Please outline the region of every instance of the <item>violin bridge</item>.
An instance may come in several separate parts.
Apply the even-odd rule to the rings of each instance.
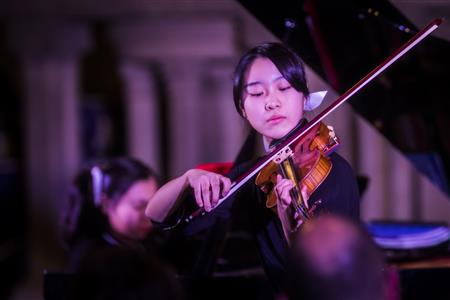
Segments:
[[[275,156],[274,160],[273,161],[278,164],[280,164],[287,159],[292,156],[293,156],[293,152],[291,148],[288,146],[279,151]]]

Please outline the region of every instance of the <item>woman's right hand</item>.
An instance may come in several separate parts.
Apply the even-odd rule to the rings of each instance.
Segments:
[[[198,169],[191,169],[185,173],[186,179],[186,184],[191,187],[194,191],[195,199],[199,207],[203,207],[207,212],[211,211],[217,204],[220,197],[224,197],[229,191],[231,186],[231,182],[229,178],[216,173],[206,171]]]

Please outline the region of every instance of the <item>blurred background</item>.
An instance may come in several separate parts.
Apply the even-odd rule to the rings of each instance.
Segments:
[[[235,111],[232,99],[232,72],[239,58],[248,48],[265,41],[284,41],[299,51],[308,66],[310,91],[328,90],[327,98],[315,113],[320,111],[387,57],[419,28],[434,18],[449,16],[450,1],[338,1],[334,4],[323,1],[270,1],[264,5],[256,1],[212,0],[93,0],[2,0],[0,6],[0,173],[0,261],[5,297],[13,299],[42,299],[42,270],[59,270],[65,261],[64,252],[57,238],[59,214],[71,178],[84,163],[101,158],[119,155],[135,156],[151,166],[166,180],[202,163],[233,161],[248,133],[248,127]],[[350,163],[359,177],[362,196],[362,217],[365,221],[378,220],[445,222],[450,220],[448,189],[450,143],[447,136],[450,125],[448,79],[450,26],[446,22],[409,56],[396,64],[372,84],[324,121],[334,127],[341,140],[340,152]]]

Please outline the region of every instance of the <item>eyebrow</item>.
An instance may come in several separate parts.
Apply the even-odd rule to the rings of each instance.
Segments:
[[[253,82],[246,84],[245,84],[243,88],[245,89],[250,86],[258,85],[259,84],[263,84],[259,81],[255,81],[257,82]]]
[[[244,87],[244,89],[250,86],[261,84],[263,83],[260,81],[254,81],[256,82],[252,82],[244,85],[243,89]],[[280,76],[271,81],[272,82],[274,82],[285,78],[282,76]]]

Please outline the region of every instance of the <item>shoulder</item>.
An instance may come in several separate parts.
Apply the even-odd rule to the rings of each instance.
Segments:
[[[340,173],[347,173],[352,174],[354,173],[352,168],[350,164],[340,155],[337,153],[332,153],[330,156],[330,157],[332,164],[332,168],[336,171]]]
[[[348,189],[350,185],[352,188],[357,186],[356,176],[354,171],[350,164],[340,155],[336,153],[330,154],[331,164],[332,162],[331,172],[328,177],[331,182],[334,182],[334,185],[341,189],[343,188]]]

